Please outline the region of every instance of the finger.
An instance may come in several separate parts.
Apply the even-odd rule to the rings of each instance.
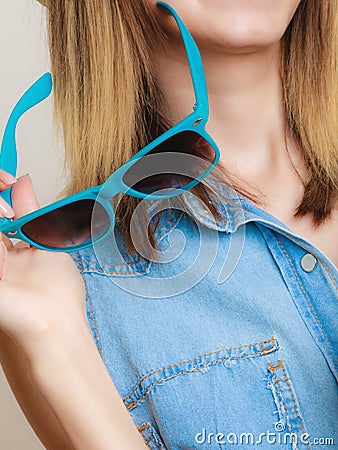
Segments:
[[[6,172],[2,169],[0,169],[0,191],[4,191],[8,189],[10,187],[17,182],[16,178],[11,175],[10,173]],[[12,218],[14,216],[14,212],[11,206],[0,196],[0,217]]]
[[[31,248],[31,247],[29,243],[22,241],[20,241],[14,245],[14,249],[18,250],[23,249]]]
[[[7,249],[7,250],[11,250],[13,247],[13,242],[8,237],[1,233],[0,234],[0,241],[2,241],[5,245]]]
[[[14,211],[10,205],[1,197],[0,198],[0,217],[11,218],[13,218],[15,214]]]
[[[34,211],[40,208],[33,187],[32,182],[28,174],[19,178],[12,188],[12,192],[11,196],[12,202],[12,207],[15,212],[15,217],[16,219]]]
[[[0,191],[6,190],[17,182],[17,179],[9,173],[0,168]],[[0,209],[0,217],[4,217],[11,218],[14,216],[14,211],[8,203],[0,196],[0,202],[2,206]],[[2,240],[7,249],[10,250],[13,246],[12,241],[6,236],[0,233],[0,240]]]
[[[7,189],[17,182],[17,179],[9,173],[0,168],[0,191],[3,191]],[[8,203],[0,196],[0,217],[12,218],[14,215],[14,211]],[[12,241],[6,236],[0,233],[0,240],[2,240],[7,250],[10,250],[13,246]]]
[[[3,169],[0,169],[0,191],[2,191],[7,189],[11,186],[16,183],[17,179],[9,173],[4,171]]]

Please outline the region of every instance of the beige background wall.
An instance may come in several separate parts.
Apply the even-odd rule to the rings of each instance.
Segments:
[[[11,109],[27,87],[49,68],[43,8],[34,0],[2,0],[0,4],[0,117],[0,133],[2,137],[5,124]],[[52,112],[51,107],[51,100],[49,99],[26,115],[19,124],[17,136],[19,160],[19,175],[29,172],[32,178],[41,204],[45,204],[52,200],[60,190],[63,183],[61,172],[62,149],[53,137],[51,127]],[[0,366],[0,450],[39,450],[44,448],[34,434],[18,406],[9,388]]]

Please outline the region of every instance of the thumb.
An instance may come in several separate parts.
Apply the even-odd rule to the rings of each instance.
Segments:
[[[30,176],[28,174],[19,178],[15,184],[12,188],[11,196],[12,202],[12,207],[15,213],[15,217],[16,219],[21,217],[38,209],[39,209],[39,205],[32,183]]]

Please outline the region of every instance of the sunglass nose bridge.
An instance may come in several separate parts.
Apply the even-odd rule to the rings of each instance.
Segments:
[[[97,198],[102,200],[105,201],[111,201],[111,200],[119,195],[121,196],[123,195],[120,189],[115,188],[113,189],[109,186],[103,186],[103,187],[100,191],[97,196]]]

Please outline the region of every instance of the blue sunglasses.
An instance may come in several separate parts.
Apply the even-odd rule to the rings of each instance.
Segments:
[[[51,204],[17,219],[0,218],[0,231],[10,238],[14,237],[22,240],[37,248],[52,251],[70,252],[88,247],[99,242],[113,231],[116,221],[111,199],[118,194],[127,194],[138,198],[157,199],[169,198],[179,195],[197,185],[212,171],[219,161],[219,151],[216,144],[206,131],[205,126],[209,116],[208,95],[202,60],[196,43],[178,15],[171,6],[163,2],[157,2],[157,6],[167,13],[173,16],[180,30],[188,59],[195,95],[195,103],[193,112],[142,149],[110,176],[105,183],[90,188]],[[17,169],[16,131],[17,124],[22,115],[49,96],[52,89],[51,73],[46,73],[27,90],[13,109],[6,126],[1,147],[0,168],[15,176]],[[186,170],[196,156],[205,163],[193,165],[193,175],[187,174]],[[11,187],[0,194],[11,205]],[[184,174],[181,173],[183,160]]]

